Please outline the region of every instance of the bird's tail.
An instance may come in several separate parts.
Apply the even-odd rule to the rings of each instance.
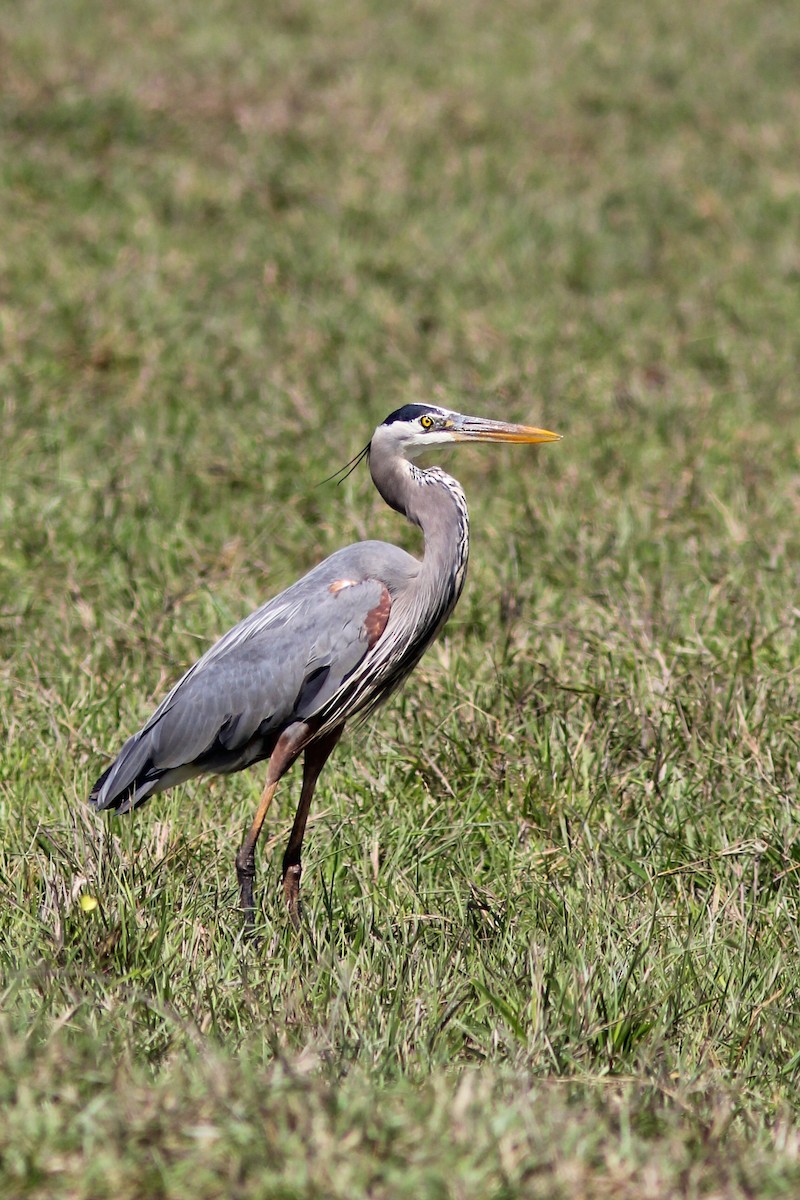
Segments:
[[[173,770],[156,767],[152,757],[148,730],[143,730],[133,736],[126,742],[118,756],[96,781],[88,798],[88,804],[96,810],[112,809],[121,813],[126,813],[137,807],[156,792],[163,790],[179,780],[170,778],[177,773]]]

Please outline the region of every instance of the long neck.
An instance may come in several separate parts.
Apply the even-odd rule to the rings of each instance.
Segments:
[[[469,519],[465,495],[459,483],[439,468],[421,470],[401,455],[384,452],[382,448],[370,454],[370,468],[375,485],[388,505],[405,516],[422,530],[424,538],[424,553],[417,583],[418,597],[429,611],[436,611],[439,625],[446,620],[458,599],[463,585],[469,553]]]

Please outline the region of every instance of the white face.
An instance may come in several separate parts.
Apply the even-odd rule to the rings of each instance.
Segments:
[[[430,406],[419,406],[423,410],[405,419],[399,417],[392,419],[377,428],[373,440],[377,439],[385,445],[402,453],[408,458],[414,458],[429,448],[456,440],[454,435],[462,419],[461,415],[446,409]],[[408,405],[407,409],[412,410],[415,406]]]

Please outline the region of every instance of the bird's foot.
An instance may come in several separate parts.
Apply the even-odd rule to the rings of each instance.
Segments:
[[[301,924],[300,881],[302,866],[298,863],[286,868],[283,879],[284,895],[289,915],[295,930],[299,930]]]

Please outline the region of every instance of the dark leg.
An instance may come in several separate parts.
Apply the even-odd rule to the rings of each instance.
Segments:
[[[268,810],[278,785],[278,780],[267,783],[262,794],[258,809],[247,836],[236,856],[236,868],[240,891],[241,905],[247,927],[252,928],[254,924],[254,903],[253,890],[255,874],[255,847]]]
[[[345,727],[341,726],[309,745],[305,751],[303,779],[300,799],[291,834],[283,860],[283,883],[286,902],[293,925],[298,929],[300,924],[300,901],[301,851],[308,816],[314,791],[319,775],[329,756],[335,747]]]
[[[281,778],[297,758],[309,736],[309,727],[303,723],[298,723],[285,730],[278,740],[269,761],[266,784],[254,819],[247,835],[236,857],[237,876],[240,888],[241,904],[247,928],[252,929],[254,922],[254,908],[253,887],[255,875],[255,847],[270,805]]]

